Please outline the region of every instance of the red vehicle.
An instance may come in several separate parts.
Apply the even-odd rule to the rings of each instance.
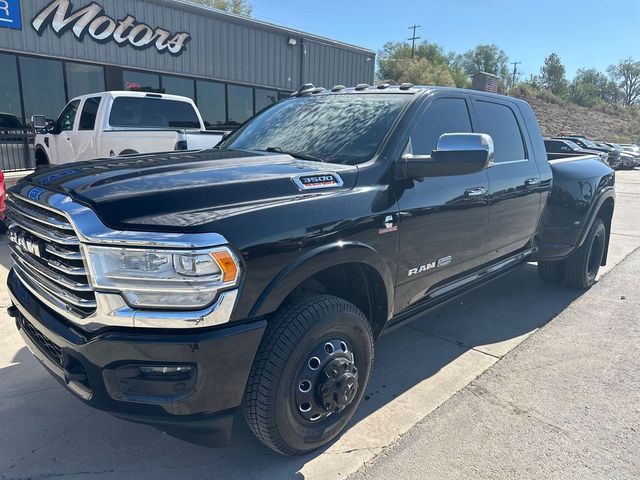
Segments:
[[[6,190],[5,192],[4,173],[0,170],[0,233],[5,232],[7,229],[5,222],[4,223],[5,217],[6,207],[5,202],[5,198]]]

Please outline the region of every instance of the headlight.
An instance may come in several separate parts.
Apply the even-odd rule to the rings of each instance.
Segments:
[[[220,288],[236,285],[239,274],[239,265],[235,257],[228,248],[219,248],[204,250],[172,250],[91,246],[83,246],[89,266],[90,280],[96,290],[120,292],[131,306],[147,308],[178,309],[188,309],[203,308],[213,302]]]

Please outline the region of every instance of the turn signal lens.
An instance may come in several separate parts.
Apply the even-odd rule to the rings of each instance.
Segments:
[[[210,253],[215,260],[219,266],[222,272],[222,279],[223,283],[232,283],[236,281],[238,274],[238,269],[237,265],[235,261],[229,252],[225,251],[218,251]]]

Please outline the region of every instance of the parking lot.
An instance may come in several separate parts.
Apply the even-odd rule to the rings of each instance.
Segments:
[[[528,265],[449,304],[441,309],[383,337],[377,346],[374,375],[363,403],[347,431],[329,447],[305,457],[287,458],[274,454],[255,440],[239,416],[236,421],[232,444],[227,448],[209,449],[182,442],[148,427],[125,422],[85,406],[62,387],[43,369],[24,346],[11,319],[4,312],[8,299],[5,290],[1,288],[0,305],[0,420],[3,434],[0,438],[0,479],[64,477],[85,478],[99,476],[103,478],[226,478],[230,479],[343,478],[355,472],[515,348],[524,340],[563,311],[581,295],[591,295],[576,290],[544,284],[538,277],[535,265]],[[640,170],[617,172],[617,204],[613,223],[608,265],[600,271],[603,276],[640,246]],[[5,237],[0,246],[0,269],[3,283],[10,265]]]

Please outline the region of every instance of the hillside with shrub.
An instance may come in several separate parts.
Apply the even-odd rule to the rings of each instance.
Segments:
[[[583,135],[589,138],[624,143],[640,141],[640,109],[637,105],[624,107],[610,104],[599,104],[589,108],[564,100],[548,92],[535,89],[525,85],[520,85],[513,88],[510,95],[523,99],[530,103],[535,112],[544,135],[551,136],[567,133],[573,133]]]

